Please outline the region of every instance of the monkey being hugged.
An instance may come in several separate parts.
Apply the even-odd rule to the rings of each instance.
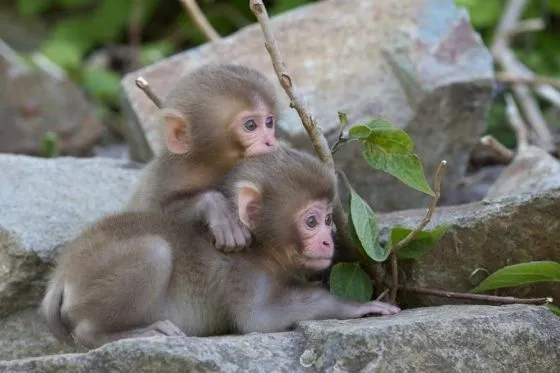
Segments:
[[[229,203],[223,194],[213,189],[223,175],[244,158],[276,150],[275,124],[277,120],[277,105],[274,87],[269,80],[256,70],[244,66],[224,64],[207,64],[181,78],[166,97],[158,120],[163,119],[163,150],[146,166],[136,191],[128,205],[128,210],[137,211],[156,209],[174,213],[177,218],[196,219],[207,226],[215,242],[215,247],[224,251],[236,251],[248,246],[251,238],[250,233],[236,218]]]
[[[269,332],[288,330],[298,321],[307,320],[358,318],[370,314],[390,315],[401,311],[397,307],[377,301],[359,303],[338,298],[323,288],[304,281],[305,276],[325,269],[330,265],[334,250],[332,235],[332,204],[337,192],[334,172],[314,157],[304,152],[280,147],[277,151],[245,159],[225,176],[221,189],[233,202],[243,225],[253,232],[254,237],[248,250],[228,254],[211,249],[212,243],[192,222],[178,219],[162,211],[127,212],[107,217],[90,227],[63,249],[59,262],[51,278],[41,308],[51,330],[59,339],[93,348],[117,339],[160,335],[171,336],[207,336],[230,333]]]

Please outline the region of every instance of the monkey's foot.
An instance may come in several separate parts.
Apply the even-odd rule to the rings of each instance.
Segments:
[[[163,321],[158,321],[152,324],[146,328],[146,332],[152,336],[158,335],[171,336],[175,336],[186,337],[186,334],[182,330],[169,320],[165,320]],[[153,333],[148,333],[151,331]]]

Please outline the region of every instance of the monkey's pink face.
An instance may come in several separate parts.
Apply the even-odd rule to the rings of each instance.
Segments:
[[[275,117],[266,106],[259,106],[250,111],[244,111],[237,116],[234,122],[234,130],[245,150],[245,156],[250,156],[262,154],[274,151],[277,147],[277,142],[275,134]]]
[[[318,271],[325,269],[330,265],[334,252],[334,244],[332,236],[332,205],[326,201],[314,201],[303,209],[297,216],[297,229],[301,239],[303,247],[302,256],[302,263],[305,268]]]

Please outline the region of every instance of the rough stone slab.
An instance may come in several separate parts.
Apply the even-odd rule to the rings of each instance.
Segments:
[[[124,372],[316,372],[475,372],[556,372],[560,358],[560,318],[544,307],[514,305],[501,307],[483,306],[449,306],[409,310],[391,317],[377,317],[348,321],[303,322],[294,332],[203,338],[160,337],[117,341],[86,353],[64,354],[17,360],[0,361],[0,371],[13,372],[93,373],[113,371]]]
[[[515,157],[492,186],[485,198],[488,200],[505,196],[515,195],[523,193],[537,193],[549,190],[560,189],[560,162],[554,157],[543,149],[532,145],[522,149]]]
[[[527,193],[515,196],[457,206],[438,208],[426,229],[432,229],[438,225],[449,224],[450,228],[434,248],[420,258],[402,263],[407,272],[407,279],[411,286],[425,287],[452,291],[467,292],[474,288],[486,275],[482,272],[471,281],[470,276],[477,269],[482,268],[491,273],[508,265],[539,260],[551,260],[560,261],[560,189],[534,194]],[[556,304],[560,304],[560,283],[550,283],[498,290],[497,294],[524,297],[553,297]],[[418,209],[380,215],[384,233],[388,233],[388,227],[399,225],[412,228],[417,226],[425,214],[425,209]],[[426,306],[466,302],[460,300],[407,293],[404,305],[421,305]]]
[[[128,161],[98,158],[84,159],[67,157],[52,159],[47,159],[14,155],[0,155],[0,318],[14,311],[35,304],[42,294],[45,275],[56,254],[56,248],[73,238],[88,224],[108,213],[115,212],[125,204],[133,191],[138,172]]]
[[[326,135],[333,141],[338,129],[337,111],[347,111],[349,123],[359,123],[380,116],[407,130],[413,138],[428,175],[432,174],[441,160],[445,159],[451,164],[446,173],[444,187],[451,189],[465,172],[470,151],[486,128],[485,117],[490,104],[493,84],[492,56],[469,24],[467,12],[455,7],[452,0],[363,0],[341,1],[330,0],[310,4],[274,17],[272,24],[283,58],[294,81]],[[158,96],[164,97],[179,75],[211,62],[228,62],[248,65],[265,73],[274,83],[282,99],[281,114],[285,117],[279,124],[280,136],[298,147],[310,148],[310,143],[295,111],[289,108],[287,99],[278,83],[258,24],[253,24],[221,40],[183,52],[125,76],[122,85],[130,126],[144,128],[151,146],[158,152],[158,132],[161,124],[151,118],[156,110],[155,105],[135,86],[134,79],[140,75],[145,76]],[[362,158],[357,144],[347,144],[336,153],[337,166],[345,171],[354,188],[379,211],[383,211],[424,206],[425,196],[411,189],[392,177],[372,170]],[[145,145],[131,134],[129,140],[137,151]],[[137,157],[145,159],[151,155],[137,153]]]

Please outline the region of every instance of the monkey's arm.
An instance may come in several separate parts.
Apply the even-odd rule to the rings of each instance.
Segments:
[[[242,333],[257,332],[267,332],[282,331],[292,327],[296,322],[308,320],[343,319],[350,319],[362,317],[369,314],[390,315],[399,312],[399,308],[383,302],[373,301],[362,303],[348,301],[333,295],[323,288],[308,286],[285,288],[280,294],[270,298],[261,304],[249,304],[246,310],[237,313],[237,325]]]
[[[199,221],[205,224],[211,233],[215,241],[215,247],[220,250],[227,252],[238,251],[249,246],[251,239],[251,233],[240,221],[231,204],[223,193],[213,190],[209,190],[197,194],[191,197],[178,198],[166,208],[167,211],[181,217],[181,219]]]

